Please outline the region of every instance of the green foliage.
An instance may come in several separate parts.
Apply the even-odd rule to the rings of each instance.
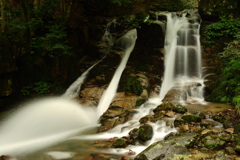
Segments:
[[[138,81],[137,77],[129,77],[127,80],[127,84],[125,90],[127,92],[134,93],[138,95],[140,95],[142,93],[143,89],[141,85],[139,79]]]
[[[218,85],[217,85],[215,90],[211,96],[210,99],[211,100],[226,103],[231,103],[236,106],[236,107],[239,111],[240,107],[240,33],[238,33],[235,40],[229,43],[227,47],[225,48],[224,52],[220,53],[219,54],[220,61],[223,66],[221,66],[222,68],[220,76]]]
[[[139,13],[134,16],[124,16],[122,21],[122,25],[127,28],[141,28],[141,24],[145,23],[145,21],[148,15],[143,12],[141,12]]]
[[[27,86],[23,87],[21,90],[22,95],[25,96],[29,96],[31,97],[38,96],[50,93],[52,89],[53,90],[56,90],[57,88],[57,84],[55,83],[50,83],[42,81],[37,81],[39,82],[36,82]]]
[[[55,56],[67,55],[71,53],[69,52],[71,48],[67,43],[66,39],[67,35],[65,31],[65,28],[61,25],[53,25],[49,27],[49,32],[42,36],[32,38],[32,50],[31,54],[36,54],[47,55],[52,58],[57,57]]]
[[[229,37],[233,38],[234,34],[235,36],[238,31],[239,33],[240,27],[240,23],[239,19],[226,19],[224,18],[219,21],[211,24],[207,26],[204,34],[206,38],[205,44],[208,45],[210,45],[214,43],[216,39],[223,37]]]

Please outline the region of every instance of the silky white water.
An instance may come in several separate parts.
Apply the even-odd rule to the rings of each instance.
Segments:
[[[99,117],[107,110],[113,99],[116,93],[119,81],[121,77],[123,70],[124,70],[128,60],[131,53],[134,48],[137,37],[137,33],[136,29],[135,29],[128,31],[126,34],[116,41],[117,44],[122,48],[126,51],[125,52],[119,65],[113,76],[113,77],[108,87],[104,93],[103,94],[98,105],[97,109],[97,113]]]
[[[78,95],[81,88],[82,83],[83,83],[87,76],[90,70],[100,62],[100,61],[98,62],[93,65],[87,70],[74,82],[70,85],[70,86],[62,96],[66,97],[67,98],[76,98]]]
[[[197,19],[200,18],[196,15],[191,15],[192,20],[187,17],[187,13],[183,13],[181,16],[174,13],[158,13],[167,17],[167,23],[165,41],[165,59],[164,63],[165,67],[163,81],[161,88],[160,95],[160,99],[163,99],[170,89],[174,88],[179,90],[183,93],[178,98],[179,101],[188,101],[192,99],[196,101],[203,102],[203,87],[204,87],[202,75],[201,50],[199,34],[200,25]],[[189,20],[193,21],[190,24]]]
[[[2,126],[0,126],[0,155],[23,155],[60,142],[66,140],[66,138],[92,127],[98,126],[97,120],[100,116],[107,108],[100,108],[97,113],[96,110],[88,106],[83,106],[72,100],[78,93],[84,80],[91,69],[101,61],[99,61],[82,74],[67,90],[62,97],[56,97],[34,100],[23,105],[23,107],[10,116],[7,120],[4,121]],[[103,105],[107,103],[109,105],[116,92],[117,86],[128,59],[134,47],[137,36],[136,30],[132,30],[119,39],[117,43],[122,45],[123,49],[125,49],[125,53],[120,64],[115,73],[113,79],[105,93],[106,98],[103,97]],[[109,94],[111,98],[110,101],[105,99],[109,99]]]
[[[6,120],[4,122],[2,126],[0,126],[0,155],[14,155],[23,154],[34,151],[46,146],[51,145],[64,139],[72,135],[82,131],[87,128],[97,126],[97,118],[96,113],[93,108],[87,107],[83,107],[76,102],[66,99],[58,97],[54,97],[37,100],[35,100],[24,105],[24,107],[13,114]]]

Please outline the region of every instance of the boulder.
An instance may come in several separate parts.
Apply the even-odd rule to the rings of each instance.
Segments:
[[[187,112],[187,109],[183,106],[181,104],[177,104],[179,105],[176,105],[173,107],[173,111],[177,113],[182,113],[183,114]]]
[[[144,124],[148,122],[155,122],[156,121],[153,115],[147,115],[143,117],[139,120],[140,124]]]
[[[186,122],[189,123],[193,122],[198,123],[196,122],[201,122],[202,118],[200,116],[193,114],[189,112],[185,113],[181,118]]]
[[[153,111],[155,113],[160,111],[164,111],[171,110],[175,107],[174,106],[171,102],[165,101],[167,102],[164,102],[160,105],[156,107]]]
[[[125,137],[118,139],[113,143],[113,147],[116,148],[124,148],[128,146],[129,142],[129,141],[126,137],[124,138]]]
[[[185,146],[186,145],[190,143],[194,138],[197,135],[189,133],[186,133],[179,136],[171,137],[168,139],[164,141],[161,141],[154,143],[146,149],[136,156],[134,160],[138,160],[157,159],[161,159],[165,160],[169,158],[174,157],[174,154],[183,155],[188,155],[190,154]]]
[[[144,125],[140,127],[139,126],[139,130],[138,139],[144,142],[151,139],[154,133],[153,132],[153,128],[149,125]]]

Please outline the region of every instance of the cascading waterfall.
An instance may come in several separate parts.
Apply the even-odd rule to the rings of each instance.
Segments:
[[[83,106],[76,102],[71,100],[76,97],[80,90],[81,86],[88,74],[90,70],[94,67],[105,58],[113,44],[115,40],[112,36],[110,32],[110,25],[115,23],[115,19],[108,24],[104,35],[102,39],[106,44],[105,46],[107,49],[106,55],[99,61],[93,65],[88,69],[73,83],[70,86],[66,91],[61,97],[54,97],[35,100],[26,104],[7,119],[0,127],[0,155],[21,155],[32,152],[37,150],[59,142],[64,140],[70,136],[85,130],[88,128],[95,127],[99,124],[97,124],[98,117],[96,114],[96,110],[90,107]]]
[[[102,61],[99,61],[93,65],[88,69],[74,82],[70,85],[70,86],[62,96],[66,97],[67,98],[72,98],[70,99],[77,97],[77,95],[78,95],[81,88],[82,83],[83,83],[87,76],[90,70],[100,62]]]
[[[90,70],[102,61],[106,56],[109,52],[109,51],[113,45],[115,41],[115,37],[114,39],[110,31],[111,25],[115,25],[114,26],[115,29],[116,19],[113,19],[112,21],[108,23],[104,34],[102,38],[102,40],[104,43],[104,47],[102,46],[104,48],[106,48],[105,55],[102,59],[93,65],[82,74],[76,81],[72,83],[68,89],[67,89],[63,95],[64,97],[71,98],[75,98],[78,94],[81,88],[82,83],[83,83],[87,76]]]
[[[161,89],[160,94],[160,99],[163,100],[168,91],[173,88],[181,92],[180,97],[178,97],[178,101],[194,101],[203,102],[203,86],[204,88],[202,74],[201,52],[199,29],[200,29],[199,16],[195,11],[187,13],[183,13],[181,16],[176,13],[159,13],[159,15],[165,15],[167,18],[167,25],[165,43],[165,65],[164,78]]]
[[[97,108],[97,113],[99,117],[107,110],[113,99],[116,93],[119,81],[122,73],[126,65],[129,58],[130,54],[134,48],[137,37],[137,33],[136,29],[133,29],[128,32],[122,37],[116,41],[116,45],[117,44],[121,45],[121,48],[125,49],[125,52],[119,65],[116,71],[115,72],[113,77],[108,87],[101,97],[99,104]]]

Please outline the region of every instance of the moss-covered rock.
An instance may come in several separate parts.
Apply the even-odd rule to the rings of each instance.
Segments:
[[[135,128],[128,133],[130,138],[133,140],[136,140],[138,138],[139,130],[138,128]]]
[[[167,101],[165,102],[164,102],[160,105],[156,107],[153,111],[154,113],[157,112],[164,110],[162,111],[171,110],[175,107],[174,106],[171,102]]]
[[[148,122],[155,122],[155,119],[153,115],[147,115],[143,117],[139,120],[140,124],[144,124]]]
[[[121,138],[119,139],[118,139],[111,145],[115,148],[123,148],[127,147],[129,143],[127,139],[128,138]]]
[[[199,116],[188,112],[186,113],[181,117],[185,122],[189,123],[193,122],[198,123],[196,122],[201,122],[202,118]]]
[[[179,118],[178,118],[174,120],[174,125],[175,127],[179,127],[180,125],[184,124],[184,120]]]
[[[182,113],[183,114],[187,112],[187,110],[183,105],[179,104],[177,106],[176,104],[173,108],[173,111],[177,113]]]
[[[149,125],[144,125],[140,127],[139,126],[139,131],[138,138],[142,141],[144,142],[151,139],[153,135],[153,128]]]
[[[139,160],[162,159],[166,159],[170,158],[174,156],[174,154],[184,155],[188,155],[189,153],[186,147],[184,146],[187,144],[197,135],[193,134],[186,133],[179,136],[171,137],[168,139],[164,141],[161,141],[154,143],[146,149],[136,156],[134,160]]]

